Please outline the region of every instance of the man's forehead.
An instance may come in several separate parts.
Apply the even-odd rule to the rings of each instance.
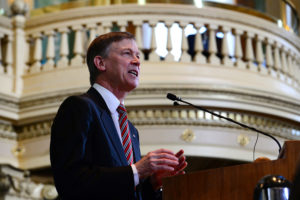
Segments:
[[[111,45],[111,47],[118,49],[120,48],[121,49],[125,49],[133,47],[133,48],[137,48],[137,45],[135,40],[131,39],[124,39],[122,40],[113,42]]]

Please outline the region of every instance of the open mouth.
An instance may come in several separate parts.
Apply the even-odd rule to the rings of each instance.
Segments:
[[[130,70],[129,73],[132,74],[137,77],[138,76],[138,72],[134,70]]]

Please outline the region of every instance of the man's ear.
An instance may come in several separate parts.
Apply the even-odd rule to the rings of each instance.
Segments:
[[[93,62],[94,60],[94,64],[99,71],[102,71],[100,72],[106,71],[106,69],[105,65],[104,60],[101,56],[97,55],[96,57],[95,55]]]

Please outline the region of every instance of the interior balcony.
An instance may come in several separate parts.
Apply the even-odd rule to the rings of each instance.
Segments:
[[[31,17],[17,15],[11,18],[0,17],[0,36],[1,40],[0,67],[0,162],[9,164],[22,169],[31,169],[50,166],[49,157],[49,140],[51,123],[61,102],[68,96],[82,93],[89,88],[89,75],[85,60],[85,53],[88,45],[97,35],[113,31],[128,31],[134,33],[139,48],[142,53],[140,86],[128,96],[125,102],[129,112],[129,117],[139,130],[142,155],[153,149],[164,147],[176,151],[183,147],[187,156],[230,159],[248,162],[259,156],[265,156],[275,160],[278,155],[278,148],[275,142],[264,136],[259,136],[254,156],[253,148],[256,143],[257,133],[239,127],[220,118],[185,105],[173,106],[172,102],[166,99],[166,93],[171,92],[194,104],[199,105],[219,114],[254,127],[271,134],[278,139],[281,144],[286,140],[300,139],[300,37],[279,27],[272,20],[236,11],[213,7],[198,8],[191,5],[148,4],[144,5],[116,5],[83,7]]]

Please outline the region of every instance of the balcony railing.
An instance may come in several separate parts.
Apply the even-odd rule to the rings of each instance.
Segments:
[[[121,5],[123,6],[92,7],[70,10],[60,13],[54,13],[33,18],[27,20],[25,30],[26,47],[24,53],[25,60],[24,75],[33,74],[56,70],[62,67],[83,66],[86,48],[90,42],[96,35],[108,32],[112,30],[130,31],[135,33],[138,45],[145,55],[142,59],[146,62],[175,62],[172,52],[177,45],[180,54],[175,61],[182,63],[206,64],[227,67],[231,67],[275,78],[284,82],[296,88],[299,87],[299,57],[300,39],[296,36],[285,31],[274,24],[255,17],[215,8],[205,8],[199,9],[189,6],[182,5],[183,9],[179,11],[177,6],[149,5],[145,6]],[[12,60],[10,51],[13,42],[11,29],[7,28],[3,32],[7,40],[1,70],[10,75]],[[187,38],[183,31],[188,26],[193,29],[195,35]],[[158,55],[156,51],[158,47],[165,48],[166,55]],[[166,27],[161,29],[166,31],[166,36],[162,31],[158,32],[158,25]],[[204,33],[198,33],[204,26],[208,30]],[[217,38],[216,33],[223,33],[224,38]],[[157,44],[157,40],[164,41],[165,38],[166,44]]]

